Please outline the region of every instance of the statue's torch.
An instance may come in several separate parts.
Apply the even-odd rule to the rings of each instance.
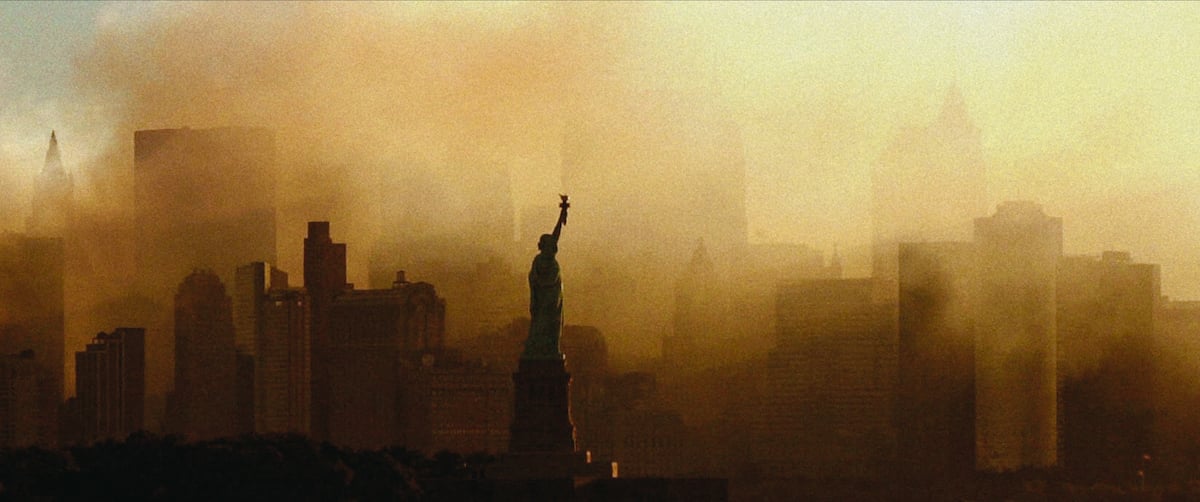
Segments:
[[[567,220],[567,210],[570,206],[567,195],[561,194],[560,195],[561,202],[559,206],[562,210],[562,216],[561,217],[562,223],[565,227]]]

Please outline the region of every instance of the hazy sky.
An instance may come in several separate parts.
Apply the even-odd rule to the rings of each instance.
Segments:
[[[723,102],[743,129],[751,241],[805,242],[823,249],[863,247],[869,237],[869,169],[900,127],[930,122],[949,86],[958,85],[983,136],[991,202],[1032,198],[1063,219],[1067,253],[1128,249],[1140,261],[1162,263],[1165,294],[1200,298],[1200,203],[1200,133],[1200,5],[1192,3],[806,3],[409,4],[240,4],[0,3],[0,183],[12,197],[0,203],[0,229],[20,229],[32,176],[40,166],[49,129],[59,130],[66,167],[78,174],[86,198],[97,198],[96,172],[115,162],[112,145],[128,143],[135,128],[220,126],[241,120],[283,129],[302,125],[281,102],[331,103],[312,114],[324,122],[343,120],[376,130],[371,146],[390,135],[405,144],[425,129],[455,130],[432,138],[482,137],[488,155],[510,168],[518,208],[557,193],[562,120],[571,93],[585,94],[595,82],[614,80],[644,88],[700,90]],[[483,104],[481,115],[421,86],[425,81],[451,86],[456,102]],[[332,147],[373,158],[383,155],[347,137]],[[299,253],[290,242],[280,242],[280,253]]]

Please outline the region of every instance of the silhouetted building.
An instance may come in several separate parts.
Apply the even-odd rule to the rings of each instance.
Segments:
[[[768,356],[766,390],[758,428],[763,476],[785,478],[810,477],[872,478],[883,475],[885,466],[891,466],[895,440],[892,420],[896,369],[896,345],[893,307],[883,300],[887,293],[879,290],[878,284],[868,279],[796,281],[779,285],[777,301],[777,346]]]
[[[62,239],[29,237],[21,234],[0,233],[0,328],[6,332],[0,338],[0,353],[19,353],[29,349],[33,351],[38,372],[38,444],[51,447],[57,442],[59,425],[57,417],[64,393],[65,363],[64,316],[64,255]]]
[[[608,408],[605,419],[611,441],[611,449],[602,453],[599,458],[614,460],[621,477],[662,478],[679,477],[692,471],[696,463],[696,456],[689,449],[688,432],[679,413],[659,407],[657,395],[657,383],[654,375],[646,373],[629,373],[608,379],[606,383],[609,390]]]
[[[194,440],[204,440],[235,435],[238,431],[236,402],[237,358],[231,308],[231,300],[226,294],[226,288],[214,272],[198,270],[185,277],[175,297],[175,385],[172,415],[176,432]]]
[[[197,267],[205,267],[218,272],[227,282],[237,266],[254,261],[276,262],[275,184],[276,180],[274,134],[267,129],[244,128],[137,130],[134,135],[134,177],[136,222],[139,239],[137,265],[144,286],[159,286],[170,283]]]
[[[42,425],[39,414],[39,377],[40,369],[32,351],[27,350],[20,353],[11,355],[0,355],[0,449],[29,447],[42,442]]]
[[[310,300],[304,290],[287,288],[267,291],[263,296],[263,327],[256,337],[254,396],[255,433],[294,433],[309,434],[311,427],[311,383]]]
[[[897,243],[902,242],[945,241],[966,241],[971,234],[971,219],[987,214],[985,168],[979,131],[968,115],[965,100],[957,88],[951,87],[948,91],[938,118],[928,126],[904,128],[890,147],[886,149],[872,173],[873,275],[878,280],[891,281],[897,278]]]
[[[449,354],[437,355],[431,353],[423,356],[420,365],[405,365],[402,374],[400,399],[402,403],[401,434],[407,447],[417,449],[430,454],[440,451],[450,451],[465,454],[479,452],[498,454],[507,450],[512,412],[512,391],[511,374],[473,362],[465,362]]]
[[[1158,265],[1133,263],[1128,252],[1107,251],[1099,257],[1079,256],[1064,257],[1059,261],[1057,287],[1057,345],[1060,404],[1059,421],[1059,464],[1069,472],[1087,479],[1120,479],[1142,468],[1142,455],[1153,451],[1152,432],[1156,406],[1156,383],[1160,380],[1156,347],[1156,322],[1161,294]]]
[[[403,272],[398,272],[392,288],[379,290],[345,290],[333,298],[328,311],[329,416],[330,440],[336,444],[359,448],[372,448],[390,445],[407,445],[410,438],[405,438],[403,421],[405,393],[403,371],[405,365],[421,364],[422,358],[429,355],[436,357],[443,349],[445,313],[445,304],[430,283],[408,283]]]
[[[33,193],[31,212],[27,224],[27,231],[32,236],[65,238],[71,220],[73,208],[73,181],[71,176],[64,170],[55,133],[52,130],[42,171],[38,175]]]
[[[1004,471],[1030,467],[1050,467],[1056,465],[1058,444],[1057,425],[1057,270],[1062,251],[1062,220],[1045,215],[1040,206],[1031,202],[1006,202],[998,206],[995,215],[975,220],[975,241],[979,267],[976,317],[976,467],[982,470]]]
[[[108,439],[122,440],[130,434],[143,429],[145,410],[145,331],[140,328],[118,328],[111,333],[98,333],[82,352],[76,352],[76,403],[84,442]]]
[[[256,431],[256,385],[257,347],[267,322],[267,291],[277,288],[287,288],[288,284],[287,274],[264,262],[253,262],[238,267],[235,272],[232,313],[235,332],[235,347],[237,355],[236,400],[238,433],[249,433]]]
[[[575,428],[576,449],[582,452],[591,452],[594,458],[611,459],[612,443],[612,433],[609,418],[606,386],[609,373],[607,343],[602,333],[594,326],[563,325],[560,347],[565,357],[566,369],[571,374],[570,395],[571,418]],[[527,324],[523,332],[528,333]]]
[[[1163,297],[1160,302],[1156,326],[1155,363],[1157,378],[1152,392],[1157,406],[1153,424],[1153,459],[1155,471],[1180,479],[1194,479],[1198,472],[1197,454],[1200,450],[1200,381],[1197,377],[1200,373],[1200,301],[1176,301]]]
[[[975,447],[974,398],[975,388],[974,337],[975,249],[971,243],[940,242],[936,243],[900,243],[899,248],[899,323],[897,389],[897,450],[899,473],[911,480],[965,479],[974,472]]]
[[[311,391],[310,395],[311,415],[310,425],[313,438],[326,441],[331,437],[329,428],[331,395],[330,390],[330,329],[329,312],[334,297],[347,288],[346,277],[346,244],[334,243],[331,238],[329,222],[308,222],[308,233],[304,241],[304,287],[310,300],[310,349]]]

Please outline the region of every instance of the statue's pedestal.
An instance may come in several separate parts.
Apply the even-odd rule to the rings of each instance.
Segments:
[[[574,431],[569,409],[569,394],[570,376],[565,369],[565,363],[561,356],[556,359],[520,359],[518,372],[513,374],[514,386],[514,416],[510,431],[509,452],[518,453],[550,452],[559,453],[575,453]]]
[[[557,359],[520,359],[518,371],[513,374],[514,386],[514,416],[510,431],[509,452],[488,470],[488,477],[495,479],[508,479],[533,480],[611,477],[611,465],[591,464],[589,454],[575,451],[574,428],[571,421],[569,395],[570,375],[566,372],[564,361],[560,355]]]

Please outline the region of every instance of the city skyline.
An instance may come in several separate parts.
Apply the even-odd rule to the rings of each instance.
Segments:
[[[326,488],[345,494],[385,480],[356,470],[373,450],[407,480],[395,493],[434,486],[557,500],[613,489],[675,501],[695,489],[716,500],[786,500],[792,498],[1004,499],[1018,493],[1195,492],[1200,473],[1200,234],[1197,122],[1200,118],[1199,8],[1195,4],[475,3],[98,3],[1,5],[0,93],[0,291],[0,491],[52,493],[18,482],[24,446],[119,456],[140,448],[256,451],[285,444],[273,461],[351,472]],[[274,480],[245,465],[233,469],[245,489]],[[160,472],[160,494],[179,479]],[[322,466],[301,459],[320,447]],[[448,461],[455,475],[428,468]]]

